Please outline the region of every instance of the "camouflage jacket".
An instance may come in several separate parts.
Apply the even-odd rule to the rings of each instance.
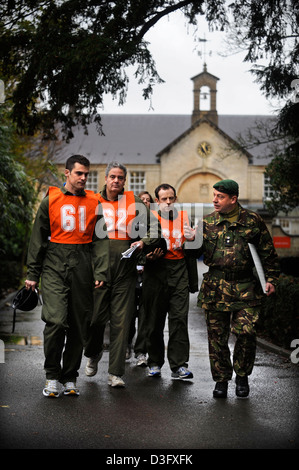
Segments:
[[[204,276],[197,303],[203,308],[227,311],[238,310],[247,307],[251,307],[259,304],[263,295],[258,279],[254,275],[254,265],[248,243],[254,244],[260,257],[264,269],[266,280],[275,285],[279,276],[277,256],[270,234],[262,218],[254,212],[244,209],[239,204],[239,213],[237,221],[232,223],[216,212],[206,216],[203,221],[203,244],[200,250],[204,257],[204,262],[210,269]]]

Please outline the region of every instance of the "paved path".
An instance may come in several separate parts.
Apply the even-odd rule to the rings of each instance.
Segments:
[[[159,450],[163,455],[167,454],[193,455],[193,459],[199,449],[299,449],[298,397],[299,381],[299,365],[292,364],[289,358],[258,348],[255,367],[250,380],[251,393],[248,399],[240,399],[235,396],[234,383],[230,384],[228,398],[224,400],[217,400],[212,397],[213,383],[210,375],[205,324],[202,311],[196,308],[196,294],[191,296],[189,323],[191,348],[189,367],[194,372],[194,380],[185,382],[172,379],[168,363],[163,366],[161,379],[148,378],[145,369],[135,367],[133,358],[126,364],[126,389],[113,389],[107,385],[108,352],[104,353],[97,376],[89,378],[84,375],[85,357],[83,361],[78,382],[81,394],[79,398],[63,397],[57,399],[47,399],[41,394],[44,383],[42,335],[43,324],[40,320],[40,306],[32,313],[18,312],[15,334],[19,334],[24,344],[6,343],[5,362],[0,364],[0,449],[104,449],[105,459],[122,455],[121,451],[127,450],[128,455],[141,455],[143,449]],[[0,311],[0,333],[9,334],[11,327],[12,310],[4,306]]]

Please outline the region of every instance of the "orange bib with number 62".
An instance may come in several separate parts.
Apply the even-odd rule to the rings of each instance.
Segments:
[[[103,209],[103,213],[108,233],[109,239],[113,239],[130,240],[131,227],[133,222],[136,215],[136,210],[134,193],[131,191],[126,191],[118,200],[114,201],[109,201],[104,198],[99,194],[99,201],[101,202]]]

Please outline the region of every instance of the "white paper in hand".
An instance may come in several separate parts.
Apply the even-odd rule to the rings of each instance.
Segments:
[[[261,285],[263,292],[266,293],[266,281],[265,277],[264,272],[260,258],[257,252],[256,248],[253,244],[249,243],[248,243],[251,253],[254,263],[256,269]]]
[[[130,258],[135,250],[140,246],[137,244],[133,246],[132,246],[127,250],[125,252],[121,253],[122,257],[120,258],[123,259]]]

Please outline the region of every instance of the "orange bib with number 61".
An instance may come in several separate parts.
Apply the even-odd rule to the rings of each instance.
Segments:
[[[69,195],[64,194],[58,187],[49,187],[49,211],[51,234],[50,242],[65,244],[82,244],[91,243],[92,241],[97,215],[98,200],[93,191],[84,190],[86,194],[81,196]]]

